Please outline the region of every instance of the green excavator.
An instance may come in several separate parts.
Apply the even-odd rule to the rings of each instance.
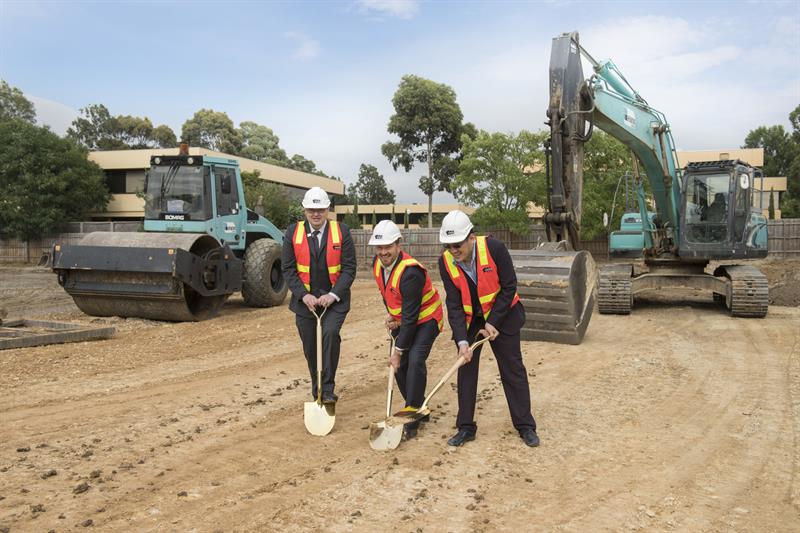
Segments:
[[[549,72],[550,101],[547,114],[551,135],[546,147],[549,206],[544,218],[549,242],[543,249],[516,253],[515,263],[528,316],[523,338],[579,344],[591,317],[595,288],[599,313],[630,314],[636,294],[649,290],[702,289],[711,292],[714,300],[724,304],[733,317],[765,317],[769,300],[767,278],[753,265],[736,264],[736,260],[762,258],[767,256],[767,222],[761,211],[752,206],[753,185],[761,175],[761,171],[740,160],[700,162],[679,169],[671,129],[663,113],[650,106],[629,83],[612,61],[597,62],[580,44],[578,32],[562,34],[553,39]],[[643,244],[640,254],[644,260],[634,268],[634,262],[616,262],[601,266],[597,280],[586,252],[569,251],[580,248],[580,234],[584,147],[596,126],[627,146],[634,155],[637,167],[645,172],[635,178]],[[610,256],[631,254],[612,238]],[[645,179],[652,194],[654,206],[645,199]],[[592,76],[584,77],[582,61],[592,66]]]

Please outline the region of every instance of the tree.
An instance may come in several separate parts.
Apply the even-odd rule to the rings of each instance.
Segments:
[[[371,219],[371,223],[373,230],[375,226],[376,226],[377,222],[376,212],[374,208],[373,210]]]
[[[787,133],[781,125],[768,127],[762,126],[750,131],[746,137],[743,148],[764,148],[764,164],[763,171],[765,177],[787,176],[787,191],[781,195],[780,206],[782,217],[787,218],[793,218],[800,217],[800,104],[788,116],[793,129],[791,134]]]
[[[395,194],[393,190],[388,189],[383,175],[379,173],[375,166],[361,163],[359,170],[358,177],[356,184],[351,189],[355,195],[359,203],[370,204],[387,204],[395,202]]]
[[[36,114],[34,105],[24,95],[17,87],[11,87],[5,80],[0,80],[0,120],[7,120],[11,119],[24,121],[30,124],[35,124],[36,120]]]
[[[240,123],[239,133],[241,135],[243,147],[238,155],[258,161],[284,166],[289,166],[289,159],[286,153],[279,145],[279,137],[268,127],[249,121]]]
[[[243,142],[241,132],[235,128],[233,122],[226,113],[207,109],[201,109],[194,114],[192,118],[183,123],[181,137],[184,142],[188,142],[191,146],[197,146],[231,154],[238,154],[242,148]]]
[[[350,229],[361,229],[362,226],[358,212],[358,202],[356,201],[353,205],[353,211],[346,214],[343,221]]]
[[[769,220],[775,220],[775,216],[774,195],[774,188],[771,188],[770,192],[768,208],[768,216]]]
[[[470,132],[470,126],[462,125],[463,115],[457,102],[455,93],[451,87],[413,75],[404,75],[392,101],[396,113],[389,118],[388,132],[400,138],[398,142],[385,142],[380,149],[396,171],[401,166],[408,173],[416,162],[426,163],[428,172],[419,182],[419,187],[428,197],[429,202],[428,217],[429,227],[432,226],[432,198],[435,191],[449,190],[449,183],[457,167],[446,161],[459,151],[461,134]]]
[[[289,168],[304,172],[316,174],[320,175],[325,176],[325,174],[318,170],[314,162],[310,160],[299,154],[294,154],[289,162]]]
[[[474,223],[483,228],[507,228],[519,234],[529,231],[530,222],[527,212],[528,201],[542,205],[546,197],[544,173],[544,154],[541,148],[548,133],[533,133],[523,130],[519,134],[489,133],[481,130],[473,140],[466,135],[462,138],[463,146],[462,150],[463,158],[459,165],[459,172],[451,185],[454,196],[461,202],[470,205],[479,206],[473,216]]]
[[[246,205],[252,208],[260,202],[263,209],[263,216],[279,228],[284,229],[291,223],[302,218],[302,210],[290,196],[284,186],[260,178],[260,173],[257,169],[251,172],[245,171],[241,173],[244,188]]]
[[[177,145],[175,134],[168,126],[162,125],[154,128],[149,118],[126,115],[112,116],[107,108],[101,104],[95,104],[81,109],[81,116],[75,119],[67,132],[67,137],[91,150],[113,150],[155,148],[169,148]]]
[[[45,234],[58,231],[66,222],[84,220],[90,212],[104,212],[110,197],[101,167],[87,159],[87,151],[70,140],[61,138],[45,127],[38,127],[23,120],[0,120],[0,144],[3,148],[3,157],[0,163],[0,227],[5,235],[26,239],[38,238]]]

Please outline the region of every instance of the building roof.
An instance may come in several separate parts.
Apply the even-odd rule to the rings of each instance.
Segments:
[[[408,210],[410,214],[413,213],[427,214],[428,210],[427,202],[423,204],[413,203],[397,203],[395,204],[358,204],[358,210],[359,214],[370,214],[374,211],[377,214],[391,214],[393,209],[397,215],[403,214]],[[432,213],[447,213],[453,210],[461,210],[470,216],[477,208],[462,205],[457,203],[439,204],[432,204]],[[337,214],[347,214],[353,211],[354,205],[336,205],[333,211]]]
[[[190,147],[188,152],[192,155],[205,155],[237,160],[242,171],[251,171],[258,170],[262,179],[289,186],[307,189],[317,186],[331,194],[344,195],[344,183],[336,180],[271,164],[260,162],[246,158],[198,147]],[[150,168],[150,157],[157,155],[178,155],[179,148],[167,148],[165,149],[151,149],[95,151],[89,153],[89,159],[105,170],[146,169]]]

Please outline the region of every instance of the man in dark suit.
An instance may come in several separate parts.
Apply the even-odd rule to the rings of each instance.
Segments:
[[[296,324],[302,343],[312,382],[312,397],[317,399],[316,336],[316,319],[312,311],[320,312],[326,309],[322,322],[323,340],[322,402],[326,404],[335,404],[338,398],[335,392],[335,377],[340,355],[340,330],[350,308],[350,288],[356,276],[356,259],[355,250],[349,230],[346,225],[326,219],[330,202],[326,192],[317,186],[307,191],[302,202],[306,220],[289,225],[286,232],[282,254],[282,272],[292,293],[289,307],[296,315]]]
[[[473,354],[468,348],[479,335],[488,336],[497,362],[512,421],[524,443],[529,446],[539,446],[539,438],[536,432],[536,423],[532,415],[528,377],[522,358],[520,344],[520,331],[525,321],[525,312],[516,290],[516,276],[510,255],[502,242],[490,237],[476,236],[468,216],[459,210],[449,212],[443,221],[440,232],[440,240],[446,248],[439,260],[440,273],[445,287],[448,319],[459,354],[467,362],[458,370],[458,396],[459,408],[457,418],[458,432],[447,442],[452,446],[459,446],[474,439],[477,429],[474,417],[477,392],[480,346]]]

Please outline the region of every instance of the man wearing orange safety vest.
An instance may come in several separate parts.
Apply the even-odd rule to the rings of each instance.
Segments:
[[[319,187],[313,187],[306,192],[302,203],[306,220],[290,224],[286,232],[282,249],[282,272],[292,294],[289,307],[296,315],[296,325],[301,339],[311,378],[312,388],[312,398],[317,399],[316,336],[316,319],[312,311],[321,312],[323,308],[327,308],[322,321],[323,370],[322,375],[322,403],[334,405],[338,398],[334,391],[336,370],[339,360],[341,338],[340,331],[350,307],[350,288],[356,276],[356,261],[355,250],[349,230],[346,225],[327,219],[330,200],[326,192]]]
[[[402,238],[399,228],[391,220],[382,220],[375,226],[369,244],[377,249],[373,262],[372,271],[388,313],[385,322],[395,339],[395,348],[387,363],[395,369],[395,376],[399,389],[405,400],[405,410],[417,410],[424,401],[427,374],[426,362],[434,342],[442,327],[443,315],[442,302],[425,268],[416,260],[402,250]],[[419,424],[418,420],[404,425],[404,436],[406,440],[416,437]]]
[[[450,446],[459,446],[474,439],[477,429],[474,417],[477,392],[480,346],[473,354],[468,348],[479,335],[488,336],[496,359],[513,424],[527,446],[539,446],[539,438],[536,432],[536,423],[532,415],[528,377],[522,358],[520,344],[520,331],[525,321],[525,311],[516,290],[516,277],[510,254],[502,242],[493,238],[475,235],[471,221],[465,213],[456,210],[446,214],[440,230],[440,241],[446,248],[439,260],[440,274],[444,283],[449,321],[459,354],[467,362],[458,371],[458,396],[459,408],[457,418],[458,433],[448,440]]]

